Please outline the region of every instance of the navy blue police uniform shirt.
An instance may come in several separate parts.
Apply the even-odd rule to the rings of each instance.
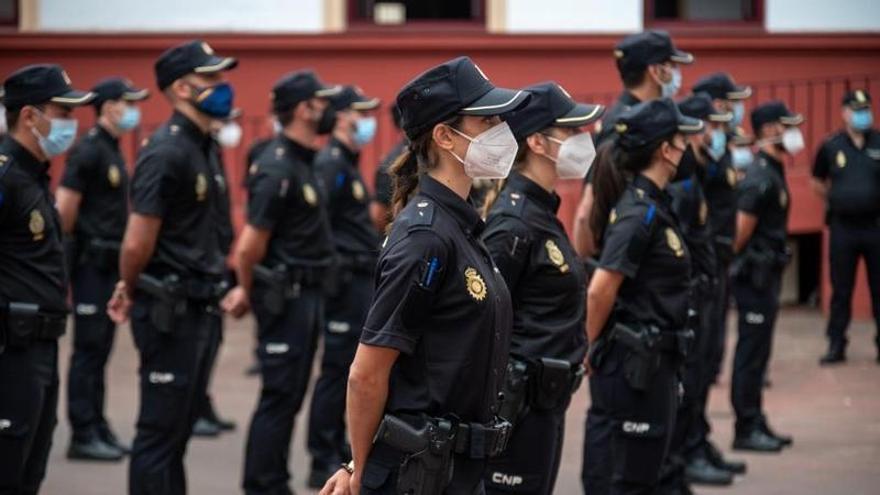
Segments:
[[[397,349],[401,354],[392,370],[386,412],[397,414],[457,415],[464,422],[488,423],[495,416],[509,353],[510,335],[512,320],[510,294],[485,245],[478,239],[485,225],[476,211],[452,191],[428,176],[421,176],[420,190],[397,216],[380,255],[376,273],[374,298],[361,335],[362,344]]]
[[[837,132],[825,141],[816,156],[812,175],[819,180],[830,179],[830,186],[827,197],[829,213],[832,218],[837,217],[847,221],[863,221],[869,223],[876,222],[880,217],[880,133],[873,129],[865,133],[865,143],[862,149],[856,147],[849,135],[844,131]]]
[[[15,302],[39,304],[41,311],[60,314],[67,311],[67,277],[64,259],[60,222],[49,187],[50,179],[48,175],[49,162],[41,162],[11,137],[0,138],[0,304]]]
[[[728,151],[717,161],[710,159],[706,166],[702,180],[706,199],[708,203],[708,214],[709,222],[719,255],[728,259],[732,258],[736,224],[737,200],[737,185],[738,179],[736,171],[731,162],[731,155]]]
[[[370,218],[369,209],[370,198],[358,167],[359,154],[351,150],[344,144],[335,138],[331,138],[330,142],[315,157],[315,166],[327,191],[330,223],[337,252],[343,255],[374,255],[378,253],[380,240]]]
[[[790,202],[790,196],[785,177],[783,164],[761,150],[753,164],[746,169],[745,177],[739,185],[738,194],[738,210],[757,217],[757,225],[745,249],[754,247],[763,252],[786,253],[787,225]]]
[[[96,238],[104,240],[121,241],[125,231],[128,213],[128,189],[129,179],[125,161],[120,151],[118,139],[100,125],[95,125],[74,146],[68,155],[63,175],[60,182],[61,186],[81,193],[81,201],[75,228],[76,235],[81,238]]]
[[[560,199],[557,194],[549,192],[525,176],[515,172],[510,175],[488,215],[483,239],[507,284],[514,306],[511,354],[523,358],[546,358],[563,359],[573,363],[581,363],[587,348],[584,331],[586,276],[584,268],[571,244],[563,226],[557,217]]]
[[[219,242],[215,220],[219,192],[214,178],[215,168],[211,162],[215,154],[212,150],[212,138],[181,113],[175,112],[169,120],[153,133],[139,153],[131,184],[131,206],[133,213],[160,218],[162,222],[154,252],[144,272],[159,277],[172,273],[184,278],[209,279],[214,280],[225,272],[225,261]]]
[[[665,189],[671,198],[671,208],[679,222],[679,226],[691,255],[694,274],[714,278],[717,271],[717,261],[709,213],[708,203],[697,173],[671,184]]]
[[[217,200],[215,203],[215,209],[214,216],[219,238],[219,247],[224,257],[229,255],[234,238],[234,230],[231,217],[231,201],[230,197],[227,177],[222,157],[222,148],[215,140],[211,144],[212,152],[209,160],[213,170],[212,178],[217,189]]]
[[[250,168],[248,186],[249,192],[247,214],[248,223],[257,228],[272,232],[262,264],[272,269],[280,265],[291,267],[306,261],[322,261],[334,256],[333,241],[326,207],[327,203],[326,193],[314,165],[315,151],[300,144],[283,135],[278,135],[266,147]]]
[[[638,174],[627,187],[609,215],[609,223],[604,233],[599,266],[603,269],[620,273],[625,277],[619,291],[613,315],[616,321],[628,324],[654,325],[664,331],[678,331],[686,327],[689,304],[689,290],[691,275],[691,257],[670,207],[670,197],[645,176]]]

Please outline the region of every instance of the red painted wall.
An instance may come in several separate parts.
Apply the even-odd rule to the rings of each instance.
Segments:
[[[300,68],[313,67],[327,82],[359,84],[366,92],[391,102],[398,89],[418,72],[453,56],[470,55],[496,84],[517,87],[548,79],[559,81],[570,93],[608,102],[619,90],[620,84],[610,51],[620,36],[503,36],[468,32],[431,33],[356,33],[340,35],[291,36],[213,35],[205,37],[218,53],[238,57],[241,65],[229,75],[236,88],[237,104],[244,110],[245,134],[242,147],[226,155],[231,183],[237,184],[246,168],[243,157],[246,146],[255,136],[269,132],[265,122],[270,88],[281,75]],[[838,124],[838,102],[846,83],[832,80],[859,74],[859,86],[868,85],[875,95],[880,95],[880,35],[772,36],[756,32],[724,35],[698,33],[675,36],[678,46],[696,54],[696,64],[682,68],[686,88],[704,73],[728,70],[737,80],[755,85],[754,103],[776,97],[787,99],[794,108],[807,114],[809,121],[805,128],[809,149],[794,160],[789,173],[792,196],[791,232],[800,233],[822,231],[823,205],[809,192],[809,165],[819,139]],[[188,37],[132,35],[52,35],[0,34],[0,77],[20,66],[38,62],[58,62],[66,68],[76,86],[88,87],[104,76],[123,75],[154,90],[153,63],[162,50]],[[362,153],[366,178],[371,183],[373,170],[381,154],[398,139],[383,110],[378,140]],[[169,111],[161,95],[154,94],[142,110],[147,130],[167,117]],[[569,225],[581,186],[573,181],[560,188],[564,200],[560,215]],[[868,304],[863,276],[857,291],[856,315],[867,315]],[[94,120],[91,109],[78,110],[84,128]],[[241,220],[242,191],[234,190],[237,222]],[[122,141],[131,157],[139,135]],[[827,300],[827,272],[822,299]]]

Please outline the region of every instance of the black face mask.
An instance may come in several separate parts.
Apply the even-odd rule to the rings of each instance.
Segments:
[[[331,133],[335,126],[337,118],[336,111],[328,105],[323,111],[318,122],[317,133],[321,135],[325,135]]]
[[[697,169],[699,163],[695,154],[691,146],[689,144],[685,150],[679,163],[676,173],[671,182],[677,182],[692,177]]]

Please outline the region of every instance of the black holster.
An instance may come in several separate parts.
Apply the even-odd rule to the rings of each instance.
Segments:
[[[673,359],[679,363],[683,361],[690,349],[694,337],[692,330],[662,332],[654,326],[643,326],[635,329],[621,323],[617,323],[611,328],[609,337],[613,342],[621,344],[628,352],[623,364],[624,377],[629,385],[635,390],[644,392],[648,388],[654,375],[658,370],[663,359]]]
[[[299,282],[291,280],[291,276],[285,265],[279,265],[273,269],[268,268],[262,265],[255,265],[253,268],[253,275],[256,280],[265,285],[266,289],[262,296],[262,301],[269,313],[276,316],[283,313],[286,301],[298,298],[301,293],[301,286]]]
[[[0,309],[0,355],[8,347],[24,348],[30,345],[35,340],[52,340],[56,339],[65,333],[66,321],[66,315],[60,314],[50,314],[43,312],[37,304],[18,302],[9,302]]]
[[[535,363],[533,376],[531,380],[531,395],[530,406],[537,410],[553,410],[561,408],[569,401],[570,397],[582,382],[583,372],[582,368],[574,369],[569,361],[547,358],[539,358]]]
[[[417,429],[406,422],[394,416],[386,415],[379,427],[374,442],[380,441],[405,454],[398,473],[397,493],[401,495],[441,495],[452,480],[454,465],[453,467],[454,438],[456,431],[456,426],[452,421],[446,420],[425,421],[423,428]]]
[[[529,390],[529,364],[524,361],[513,358],[508,361],[504,384],[502,390],[502,399],[499,410],[499,415],[515,426],[521,416],[525,412],[528,400]]]
[[[175,332],[175,321],[187,312],[187,300],[184,287],[177,275],[171,274],[160,280],[150,275],[142,273],[138,278],[137,289],[151,296],[153,300],[149,315],[151,323],[155,326],[158,332],[171,335]]]

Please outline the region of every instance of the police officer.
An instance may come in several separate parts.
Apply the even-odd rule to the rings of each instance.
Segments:
[[[120,257],[120,281],[108,306],[111,317],[119,324],[131,314],[133,338],[140,354],[140,407],[129,469],[129,491],[133,494],[185,493],[186,485],[183,458],[207,380],[206,360],[215,329],[208,309],[216,305],[224,273],[224,260],[215,221],[219,192],[213,177],[216,167],[210,132],[211,121],[228,116],[233,107],[233,90],[223,74],[237,65],[236,59],[216,55],[207,43],[196,40],[175,46],[162,53],[154,66],[157,84],[175,110],[168,121],[158,128],[139,152],[130,190],[132,212],[128,220]]]
[[[744,180],[739,184],[737,210],[737,225],[734,251],[738,254],[731,267],[732,277],[731,285],[738,311],[738,337],[735,352],[731,385],[731,398],[736,415],[734,449],[765,452],[777,452],[792,442],[790,437],[775,434],[769,426],[762,407],[763,383],[771,353],[773,333],[779,305],[779,294],[783,269],[788,261],[786,228],[790,203],[790,197],[782,160],[788,155],[793,155],[804,148],[803,138],[798,127],[803,121],[803,116],[791,112],[781,101],[772,101],[758,106],[752,111],[751,121],[760,149],[756,161],[747,168]]]
[[[380,99],[365,96],[356,86],[344,86],[340,93],[330,98],[330,103],[337,115],[336,125],[328,143],[315,158],[315,167],[327,190],[327,206],[337,257],[332,276],[332,289],[326,303],[324,323],[324,347],[320,376],[315,385],[309,416],[308,447],[313,459],[308,485],[314,488],[321,488],[342,463],[350,458],[344,419],[347,374],[355,353],[372,294],[372,277],[379,249],[379,236],[370,218],[369,206],[370,202],[359,168],[360,149],[373,140],[376,130],[376,120],[372,113],[380,104]]]
[[[74,143],[78,121],[71,116],[74,107],[89,103],[95,94],[73,89],[69,78],[59,65],[40,64],[23,67],[10,75],[3,83],[9,131],[0,144],[0,292],[0,437],[0,493],[36,494],[45,474],[56,418],[58,396],[57,339],[64,333],[67,313],[67,281],[60,223],[49,188],[49,159],[65,152]]]
[[[604,111],[604,106],[577,103],[555,82],[547,82],[524,88],[530,95],[529,102],[506,119],[520,143],[514,170],[508,180],[500,182],[500,195],[490,194],[486,204],[487,218],[483,239],[508,286],[513,302],[513,333],[501,415],[513,424],[513,434],[506,451],[490,462],[485,477],[488,493],[552,494],[560,464],[564,435],[565,412],[583,376],[582,362],[587,349],[584,334],[586,278],[584,266],[579,260],[557,215],[560,199],[555,190],[559,179],[583,179],[596,156],[591,136],[580,129],[598,120]]]
[[[71,272],[74,312],[74,339],[68,379],[68,416],[71,424],[72,436],[67,458],[103,461],[119,460],[129,449],[120,444],[104,416],[104,370],[113,344],[116,328],[104,309],[119,278],[118,267],[119,249],[128,216],[128,171],[117,142],[121,135],[136,128],[141,118],[138,103],[149,96],[149,90],[134,87],[131,82],[115,76],[100,82],[91,90],[97,95],[92,102],[97,114],[97,124],[71,149],[57,193],[57,205],[64,233],[72,237],[68,253]]]
[[[323,284],[334,255],[325,190],[314,166],[316,139],[322,124],[333,111],[327,99],[341,89],[324,85],[313,71],[298,71],[283,76],[272,88],[272,107],[283,129],[250,167],[247,223],[241,233],[234,255],[238,282],[223,304],[233,315],[240,316],[249,306],[253,308],[258,324],[258,350],[262,379],[259,401],[251,421],[245,453],[243,488],[247,494],[289,493],[288,455],[295,417],[301,406],[309,380],[317,340],[323,328],[324,308]]]
[[[394,146],[382,159],[375,172],[374,181],[374,197],[370,207],[370,214],[377,231],[384,233],[389,222],[390,218],[393,189],[389,169],[392,164],[406,151],[407,143],[406,136],[402,136]],[[395,129],[399,131],[401,126],[400,113],[396,105],[392,104],[389,109]]]
[[[830,228],[830,242],[829,246],[832,292],[829,320],[827,328],[828,350],[819,362],[824,365],[844,362],[847,343],[846,333],[850,318],[852,296],[858,259],[863,256],[866,265],[874,315],[878,334],[875,340],[878,351],[877,359],[880,363],[880,134],[874,129],[870,95],[864,90],[858,89],[845,93],[842,114],[845,128],[829,137],[817,153],[813,170],[813,189],[827,200],[827,217]]]
[[[596,140],[597,149],[609,138],[615,135],[614,126],[622,113],[638,103],[662,97],[674,97],[682,87],[682,77],[679,64],[691,64],[694,60],[693,55],[676,48],[666,31],[651,30],[627,36],[616,45],[613,53],[618,71],[624,86],[624,90],[602,120]],[[594,201],[592,173],[587,176],[585,185],[576,215],[573,234],[575,246],[581,256],[593,256],[596,252],[590,225],[591,211]]]
[[[397,96],[404,130],[410,141],[409,150],[390,168],[395,185],[393,207],[395,218],[378,263],[374,297],[349,377],[348,418],[354,462],[333,476],[321,493],[385,494],[482,493],[486,460],[504,450],[510,424],[497,418],[498,404],[509,348],[511,305],[506,285],[479,237],[485,225],[467,199],[474,179],[506,178],[517,152],[516,138],[498,116],[515,109],[528,98],[525,92],[496,88],[469,58],[460,57],[436,66],[407,83]]]
[[[615,126],[617,137],[612,160],[597,162],[595,181],[598,205],[613,205],[609,212],[599,207],[593,213],[607,218],[596,232],[601,249],[598,268],[592,276],[587,295],[587,335],[591,348],[587,363],[591,370],[590,383],[593,400],[588,421],[585,482],[585,492],[592,494],[655,494],[661,467],[669,445],[675,419],[679,384],[676,375],[693,334],[686,331],[688,315],[691,256],[664,189],[674,176],[687,148],[686,135],[703,131],[703,121],[683,116],[671,99],[663,98],[637,105],[622,115]],[[635,177],[625,185],[624,172]]]
[[[736,197],[737,175],[733,161],[734,155],[732,151],[710,161],[703,176],[703,185],[705,189],[711,229],[714,240],[717,259],[717,269],[718,289],[712,292],[715,296],[712,304],[713,322],[710,339],[714,344],[709,346],[704,356],[707,363],[705,379],[712,383],[716,381],[722,365],[726,343],[727,312],[729,307],[729,267],[733,257],[732,247],[736,228]],[[731,112],[734,117],[726,124],[728,138],[732,138],[742,124],[744,112],[744,101],[751,96],[752,91],[749,86],[737,85],[728,73],[718,72],[700,78],[693,88],[693,93],[704,93],[710,96],[716,109],[722,112]],[[715,449],[710,443],[706,448]]]
[[[711,308],[716,282],[716,256],[708,214],[708,205],[701,181],[709,165],[727,152],[725,124],[733,118],[732,113],[716,109],[709,95],[699,93],[681,100],[678,105],[682,114],[703,121],[704,132],[691,135],[688,148],[681,160],[676,175],[667,190],[672,200],[671,206],[691,255],[693,267],[691,283],[691,327],[696,335],[693,348],[686,358],[682,372],[683,393],[678,409],[669,455],[661,477],[661,493],[691,493],[687,483],[728,486],[733,480],[732,472],[714,466],[703,453],[705,437],[703,430],[704,407],[710,383],[705,380],[704,356],[710,346]]]

